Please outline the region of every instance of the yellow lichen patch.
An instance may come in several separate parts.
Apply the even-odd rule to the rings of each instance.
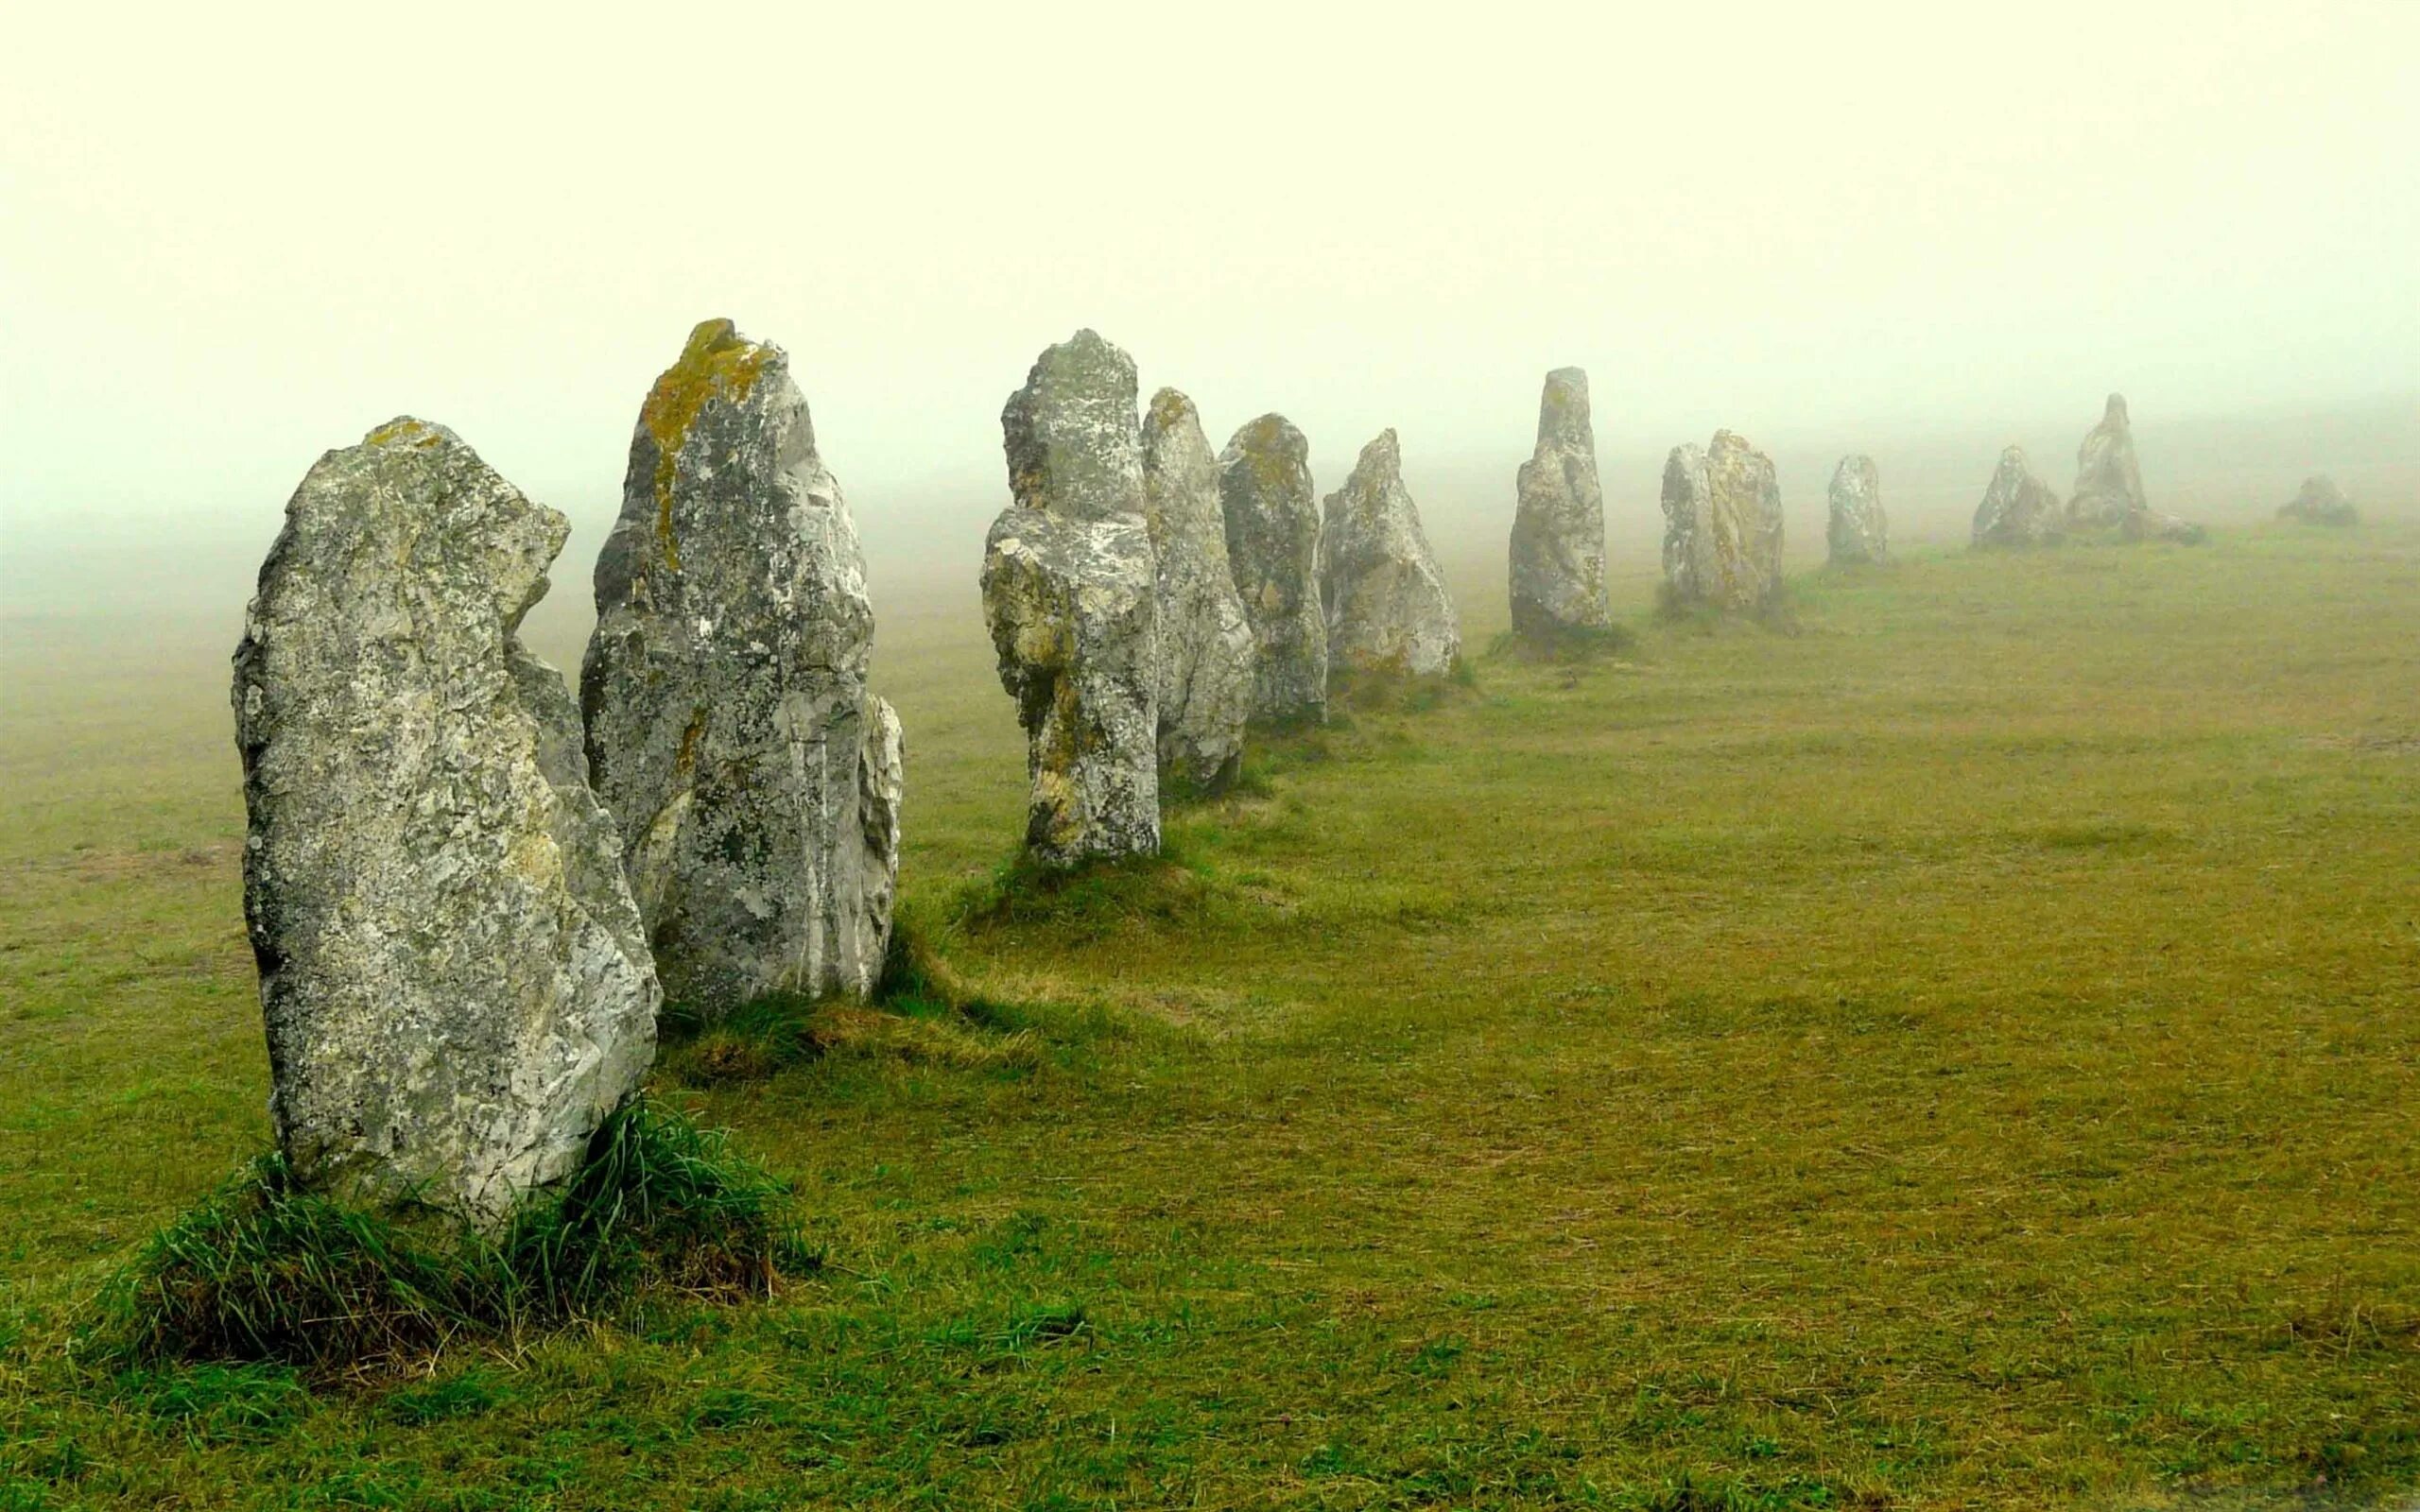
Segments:
[[[679,457],[697,417],[712,398],[735,403],[745,400],[775,349],[740,337],[729,318],[713,318],[696,325],[679,359],[658,378],[642,409],[642,421],[658,450],[654,472],[659,537],[667,567],[677,571],[681,563],[671,523],[672,499]]]
[[[704,721],[704,712],[700,710],[693,714],[684,730],[676,752],[676,771],[683,780],[695,771],[697,751]]]
[[[423,421],[411,417],[401,417],[372,430],[365,438],[365,444],[385,446],[401,441],[409,441],[422,446],[433,444],[436,438],[434,431]]]
[[[1172,428],[1183,422],[1192,410],[1191,402],[1183,394],[1173,389],[1163,388],[1155,394],[1150,404],[1150,415],[1152,421],[1163,428]]]
[[[1255,479],[1262,487],[1273,490],[1290,488],[1302,472],[1302,463],[1289,443],[1290,425],[1281,417],[1270,414],[1249,423],[1242,434],[1241,442]]]

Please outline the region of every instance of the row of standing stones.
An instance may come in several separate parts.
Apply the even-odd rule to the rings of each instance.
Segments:
[[[234,656],[233,701],[247,806],[245,911],[260,973],[278,1143],[301,1184],[359,1201],[422,1203],[485,1228],[579,1166],[598,1125],[638,1092],[666,998],[709,1020],[767,992],[873,994],[890,947],[904,791],[900,720],[868,684],[873,618],[856,529],[781,349],[708,320],[649,390],[633,434],[621,511],[594,569],[596,619],[575,696],[517,636],[569,531],[444,427],[404,417],[320,459],[290,499]],[[1001,677],[1028,736],[1028,850],[1046,865],[1156,852],[1163,795],[1216,791],[1236,775],[1249,730],[1323,720],[1332,676],[1443,676],[1460,654],[1457,616],[1403,478],[1394,431],[1369,442],[1342,488],[1315,505],[1305,438],[1279,414],[1250,421],[1214,455],[1190,399],[1163,387],[1139,413],[1133,360],[1090,330],[1045,351],[1001,416],[1012,502],[988,532],[980,587]],[[1533,457],[1519,470],[1509,576],[1514,632],[1548,642],[1605,628],[1604,522],[1584,373],[1566,368],[1547,376]],[[1781,507],[1772,461],[1731,431],[1671,452],[1663,478],[1667,600],[1737,610],[1763,606],[1780,585]],[[2145,506],[2121,398],[2084,443],[2076,497],[2064,509],[2010,449],[1975,520],[1978,545],[2041,541],[2084,526],[2187,540],[2199,532]],[[1872,459],[1846,456],[1831,480],[1830,557],[1841,563],[1888,560],[1887,524]],[[2347,524],[2353,507],[2319,477],[2281,514]]]
[[[1028,851],[1049,866],[1157,851],[1163,792],[1216,792],[1236,773],[1250,726],[1281,727],[1323,720],[1333,675],[1434,677],[1449,673],[1461,648],[1456,613],[1402,475],[1398,439],[1391,429],[1365,446],[1343,488],[1316,504],[1305,437],[1280,414],[1252,420],[1214,456],[1191,399],[1163,387],[1138,414],[1136,366],[1128,354],[1089,329],[1044,352],[1001,417],[1012,500],[988,532],[980,588],[1000,672],[1028,737]]]

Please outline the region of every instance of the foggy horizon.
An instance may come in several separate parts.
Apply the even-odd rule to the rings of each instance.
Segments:
[[[875,592],[974,576],[983,522],[1007,499],[997,413],[1041,348],[1089,325],[1199,403],[1214,447],[1254,414],[1283,411],[1308,435],[1320,490],[1339,487],[1362,443],[1392,425],[1442,550],[1501,531],[1548,368],[1587,369],[1617,558],[1665,449],[1730,426],[1780,456],[1795,552],[1808,547],[1830,456],[1870,451],[1915,528],[1979,497],[1999,445],[2021,443],[2058,488],[2106,392],[2129,394],[2155,494],[2164,438],[2226,436],[2245,415],[2273,420],[2276,472],[2420,459],[2420,219],[2400,183],[2420,122],[2405,71],[2420,24],[2401,6],[2046,11],[2018,32],[1892,7],[1810,19],[1750,9],[1560,24],[1513,10],[1469,37],[1281,11],[1194,29],[1119,12],[955,21],[945,47],[906,20],[804,21],[766,11],[666,36],[439,10],[413,26],[302,12],[244,27],[172,18],[141,56],[116,56],[101,22],[43,14],[0,91],[0,296],[13,350],[0,401],[11,466],[0,502],[0,593],[15,610],[50,605],[80,562],[257,560],[305,469],[398,413],[448,424],[520,488],[575,521],[551,596],[577,595],[615,507],[638,402],[697,320],[718,315],[786,349],[864,538]],[[108,59],[107,92],[41,58]],[[2360,431],[2341,461],[2291,438]]]

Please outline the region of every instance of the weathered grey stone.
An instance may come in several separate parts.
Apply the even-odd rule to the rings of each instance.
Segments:
[[[2204,528],[2148,505],[2131,433],[2127,404],[2122,395],[2112,393],[2107,398],[2102,420],[2088,433],[2079,451],[2077,488],[2067,508],[2069,529],[2079,532],[2116,531],[2120,539],[2131,541],[2156,540],[2185,544],[2198,544],[2208,536]]]
[[[1140,423],[1145,512],[1156,558],[1159,608],[1158,708],[1159,755],[1164,782],[1202,792],[1216,791],[1232,778],[1239,763],[1253,695],[1254,638],[1236,585],[1226,541],[1217,466],[1191,400],[1173,388],[1162,388],[1152,399]]]
[[[2056,493],[2031,470],[2022,448],[2012,445],[2004,450],[1974,520],[1971,538],[1973,546],[2030,546],[2054,542],[2063,538],[2065,515]]]
[[[1225,535],[1234,576],[1255,640],[1253,717],[1280,724],[1323,720],[1329,655],[1319,588],[1321,518],[1307,464],[1308,445],[1303,434],[1281,415],[1268,414],[1238,428],[1218,460]]]
[[[1888,520],[1879,498],[1878,472],[1870,455],[1853,455],[1841,458],[1830,484],[1827,538],[1829,561],[1841,565],[1888,562]]]
[[[1423,531],[1418,510],[1402,478],[1398,436],[1390,428],[1363,448],[1343,488],[1324,500],[1322,542],[1322,586],[1330,665],[1335,670],[1428,677],[1449,673],[1461,645],[1454,606]]]
[[[449,431],[406,417],[320,459],[292,496],[234,657],[233,703],[249,818],[244,895],[268,1030],[275,1133],[296,1177],[312,1188],[358,1200],[425,1202],[484,1228],[501,1221],[526,1194],[575,1171],[597,1125],[634,1092],[653,1054],[658,988],[611,821],[587,788],[577,710],[561,677],[523,648],[516,634],[568,532],[564,517],[526,498]]]
[[[2126,400],[2114,392],[2107,397],[2103,419],[2088,433],[2079,450],[2077,485],[2067,509],[2069,526],[2079,530],[2121,529],[2130,516],[2147,507],[2137,459],[2132,439]]]
[[[1077,521],[1095,521],[1119,514],[1141,514],[1145,507],[1141,445],[1135,412],[1137,390],[1135,365],[1126,352],[1087,328],[1045,351],[1029,371],[1027,383],[1006,403],[1002,421],[1011,491],[1017,505]]]
[[[2277,509],[2277,517],[2329,526],[2350,526],[2359,524],[2359,508],[2326,474],[2315,474],[2306,479],[2294,499]]]
[[[1510,545],[1510,597],[1513,630],[1528,639],[1544,640],[1601,629],[1607,623],[1603,502],[1593,441],[1587,378],[1581,369],[1567,368],[1549,371],[1544,385],[1533,456],[1518,470],[1516,509]]]
[[[1771,458],[1730,430],[1718,430],[1705,452],[1688,444],[1674,449],[1668,458],[1661,497],[1667,521],[1663,558],[1668,602],[1683,606],[1703,605],[1728,610],[1754,610],[1766,605],[1779,589],[1783,522],[1776,472]]]
[[[1093,858],[1155,853],[1159,844],[1156,744],[1157,607],[1154,559],[1145,522],[1138,514],[1118,514],[1096,521],[1074,521],[1041,509],[1013,506],[999,514],[987,538],[981,593],[1003,684],[1016,701],[1028,737],[1030,787],[1027,845],[1034,857],[1053,865],[1068,865]]]
[[[619,822],[631,884],[669,999],[710,1021],[766,992],[872,994],[888,949],[897,861],[898,721],[867,686],[873,621],[857,537],[839,486],[818,454],[809,410],[780,347],[741,338],[727,320],[702,322],[648,396],[632,438],[622,509],[595,567],[596,622],[580,679],[588,757],[596,792]]]

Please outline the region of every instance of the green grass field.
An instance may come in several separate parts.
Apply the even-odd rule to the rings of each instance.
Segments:
[[[1479,656],[1476,687],[1426,709],[1375,710],[1255,759],[1247,795],[1172,816],[1172,861],[1003,903],[992,885],[1022,826],[1022,744],[972,612],[887,622],[876,674],[909,729],[905,918],[986,1001],[977,1012],[819,1020],[814,1052],[752,1079],[690,1046],[668,1055],[656,1087],[790,1178],[821,1270],[743,1306],[655,1296],[626,1317],[327,1385],[255,1366],[105,1372],[68,1352],[80,1309],[138,1244],[267,1143],[265,1060],[236,877],[242,816],[225,711],[225,644],[11,649],[0,823],[0,1510],[60,1507],[2087,1507],[2371,1504],[2420,1486],[2420,526],[2232,531],[2206,547],[1923,555],[1892,571],[1799,578],[1797,633],[1648,622],[1649,583],[1622,586],[1641,641],[1622,658],[1570,666]],[[1500,563],[1459,579],[1474,648],[1502,627]]]

